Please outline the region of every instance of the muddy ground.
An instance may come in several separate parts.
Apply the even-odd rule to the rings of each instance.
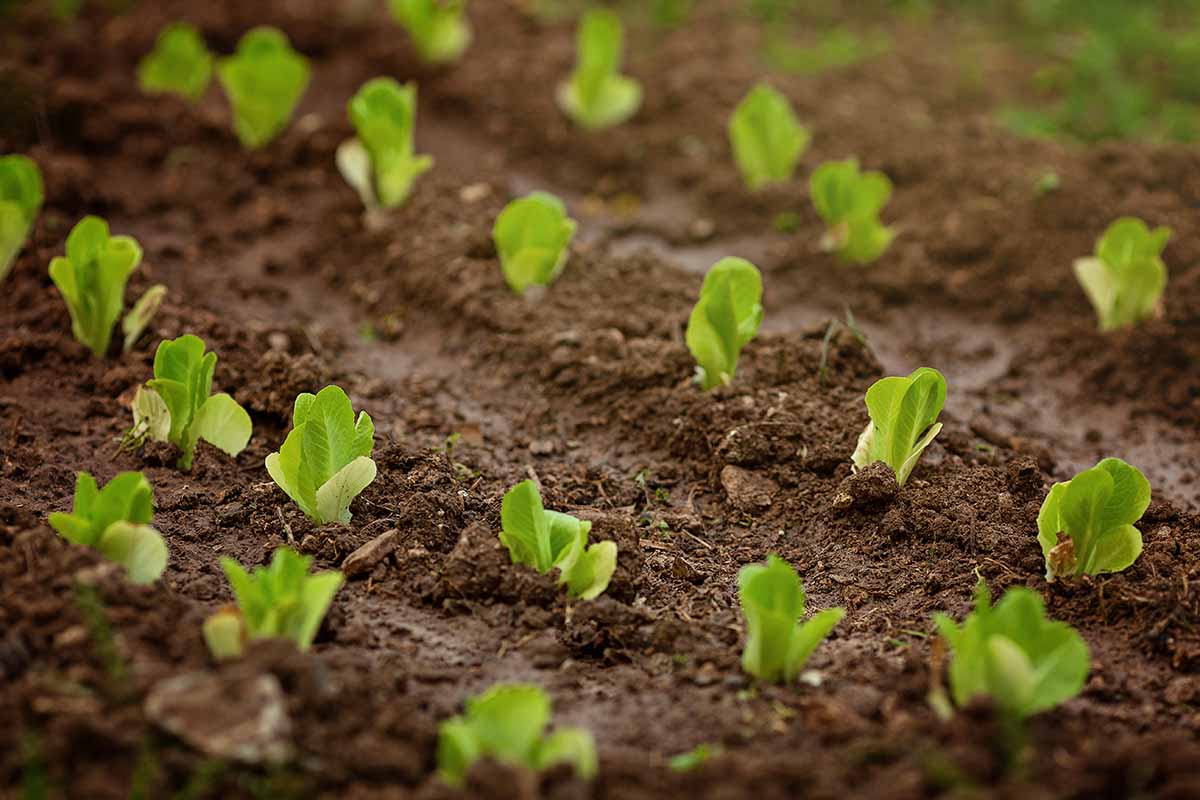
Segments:
[[[591,728],[599,745],[600,775],[588,785],[559,769],[537,780],[488,764],[472,773],[468,795],[483,798],[1200,797],[1200,446],[1200,151],[1136,142],[1087,148],[1012,139],[991,113],[1034,69],[978,25],[949,18],[895,26],[891,52],[855,67],[805,78],[770,72],[755,56],[762,31],[728,2],[707,3],[678,31],[632,30],[628,70],[646,84],[645,106],[629,125],[588,137],[555,111],[552,88],[573,62],[570,25],[539,25],[502,0],[472,3],[477,40],[459,66],[422,68],[399,30],[376,12],[309,1],[195,4],[165,0],[116,18],[93,12],[67,27],[25,10],[0,23],[0,152],[28,152],[46,174],[47,206],[0,299],[0,797],[449,797],[434,775],[437,723],[495,680],[534,680],[553,694],[558,722]],[[997,592],[1019,583],[1040,590],[1052,615],[1078,626],[1093,654],[1084,694],[1031,722],[1026,762],[1007,765],[990,711],[980,706],[944,724],[930,710],[932,612],[966,613],[977,573]],[[188,18],[221,53],[254,24],[278,24],[313,62],[314,80],[288,133],[258,154],[240,150],[217,88],[198,106],[138,94],[133,71],[162,24]],[[343,587],[310,654],[267,643],[238,665],[211,666],[198,627],[230,595],[216,559],[225,554],[256,565],[289,541],[333,569],[356,547],[395,529],[396,549]],[[1143,468],[1156,494],[1143,523],[1145,554],[1126,574],[1047,586],[1034,521],[1048,485],[1109,454]],[[379,478],[354,504],[351,526],[315,529],[269,480],[262,459],[284,440],[294,395],[337,381],[376,420]],[[215,380],[253,415],[251,446],[234,460],[202,444],[192,473],[179,472],[166,449],[117,453],[134,388],[148,377],[158,339],[196,332],[220,355]],[[45,270],[72,225],[93,212],[146,248],[130,296],[159,281],[170,287],[165,307],[134,353],[97,362],[70,337],[67,313]],[[420,82],[419,150],[437,157],[409,204],[372,230],[333,167],[334,148],[351,134],[343,104],[364,80],[383,73]],[[812,661],[820,686],[756,687],[741,671],[735,572],[772,551],[794,563],[816,608],[844,605],[849,614]],[[172,561],[158,586],[131,588],[89,552],[65,545],[44,522],[48,512],[68,509],[76,470],[107,480],[126,468],[146,472]],[[594,520],[594,535],[619,541],[619,569],[610,590],[595,603],[567,603],[549,579],[510,565],[496,538],[502,492],[532,475],[549,506]],[[942,369],[951,385],[941,434],[898,496],[849,479],[849,454],[866,418],[861,395],[874,379],[921,365]],[[1172,275],[1163,317],[1130,332],[1102,336],[1070,268],[1114,218],[1129,213],[1175,229],[1164,257]],[[188,721],[247,706],[259,676],[276,676],[291,723],[290,759],[274,768],[214,760],[147,719],[146,698],[166,680],[196,670],[209,676]],[[745,350],[734,386],[706,394],[696,388],[682,333],[704,269],[723,254],[753,258],[765,272],[765,332]],[[892,177],[897,191],[883,218],[902,232],[890,251],[870,268],[840,266],[815,248],[822,227],[806,198],[805,175],[822,160],[853,155]],[[566,273],[540,300],[508,293],[490,239],[491,220],[509,198],[534,187],[560,193],[582,225]],[[724,141],[726,116],[748,86],[769,75],[816,134],[797,181],[757,196],[743,190]],[[705,742],[724,752],[690,773],[670,771],[666,759]],[[832,337],[821,372],[825,329],[849,307],[870,345],[843,330]],[[1061,189],[1038,197],[1033,185],[1049,169],[1061,175]],[[771,223],[786,210],[799,215],[787,234]],[[848,488],[857,503],[836,509],[833,497]]]

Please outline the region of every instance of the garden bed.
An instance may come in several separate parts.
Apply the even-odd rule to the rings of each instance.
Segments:
[[[449,797],[435,775],[436,725],[497,680],[535,681],[553,697],[557,721],[591,729],[601,761],[591,784],[555,769],[538,779],[489,764],[471,774],[470,797],[934,797],[1200,796],[1200,335],[1200,152],[1189,146],[1133,143],[1081,147],[1013,138],[990,113],[1031,68],[998,48],[977,51],[996,81],[970,87],[937,42],[984,35],[950,18],[896,27],[890,52],[862,65],[809,77],[770,74],[816,135],[800,171],[852,154],[896,183],[885,219],[901,231],[890,252],[870,267],[843,266],[816,249],[822,229],[802,178],[755,196],[744,190],[725,143],[727,111],[766,70],[756,58],[756,23],[713,2],[676,31],[631,30],[627,70],[646,85],[644,107],[630,123],[596,136],[577,132],[554,106],[553,88],[574,60],[570,24],[540,25],[501,0],[472,3],[477,40],[458,66],[425,68],[382,14],[354,19],[317,2],[170,3],[63,25],[20,11],[0,31],[0,152],[27,152],[45,173],[47,205],[0,298],[0,670],[0,797],[16,796],[32,775],[72,798],[147,797]],[[978,574],[993,588],[1029,585],[1088,641],[1093,661],[1083,694],[1031,722],[1027,763],[1011,770],[986,706],[941,722],[925,699],[936,674],[931,614],[967,612]],[[277,24],[313,62],[313,80],[290,130],[260,153],[240,149],[218,91],[197,106],[139,93],[134,68],[164,23],[189,18],[222,53],[254,24]],[[231,597],[217,557],[258,565],[288,542],[328,569],[390,529],[396,548],[344,586],[309,654],[268,642],[234,665],[212,666],[200,635],[202,620]],[[1142,558],[1122,574],[1047,585],[1035,519],[1047,488],[1107,455],[1139,465],[1154,486]],[[351,526],[314,527],[270,480],[262,463],[287,435],[294,396],[334,381],[376,420],[378,478],[355,502]],[[149,377],[157,340],[195,332],[219,355],[215,384],[251,412],[254,438],[235,460],[203,444],[188,474],[164,447],[118,453],[134,390]],[[73,224],[94,212],[146,250],[130,295],[162,282],[170,293],[149,334],[129,355],[96,361],[72,338],[66,309],[45,272]],[[420,84],[417,149],[437,158],[408,204],[372,227],[333,165],[336,146],[352,134],[344,104],[364,81],[382,73]],[[820,685],[759,686],[742,672],[736,571],[773,551],[797,567],[814,608],[845,606],[848,616],[812,659]],[[210,707],[236,702],[255,675],[274,673],[284,690],[291,756],[281,768],[215,761],[148,719],[145,700],[166,680],[195,670],[215,674]],[[134,588],[88,551],[65,544],[45,523],[48,512],[67,510],[78,470],[107,480],[123,469],[146,472],[172,560],[158,585]],[[609,591],[593,603],[568,602],[550,578],[511,566],[497,538],[502,493],[528,476],[539,481],[546,505],[594,521],[593,535],[619,542],[619,566]],[[948,379],[945,427],[901,492],[875,497],[851,479],[850,455],[868,416],[861,397],[873,380],[926,364]],[[1102,335],[1070,266],[1122,214],[1172,227],[1165,314],[1131,331]],[[764,330],[744,351],[734,385],[702,393],[682,334],[704,270],[724,254],[750,257],[764,272]],[[582,225],[562,279],[534,301],[507,291],[491,239],[492,220],[510,198],[536,187],[560,194]],[[689,773],[668,769],[668,759],[706,742],[723,752]],[[843,329],[825,344],[827,325],[851,309],[870,346]],[[1039,197],[1033,186],[1050,169],[1062,187]],[[784,211],[799,213],[787,234],[771,224]]]

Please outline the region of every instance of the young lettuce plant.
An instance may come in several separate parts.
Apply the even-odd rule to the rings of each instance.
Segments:
[[[376,463],[370,458],[374,442],[374,426],[370,416],[364,411],[355,418],[350,400],[341,388],[331,385],[316,394],[302,393],[295,399],[292,428],[279,451],[266,457],[266,468],[274,481],[310,519],[319,524],[336,523],[347,524],[351,521],[350,504],[376,477]]]
[[[199,32],[189,23],[177,22],[167,26],[158,36],[154,50],[144,57],[138,66],[138,79],[142,91],[149,94],[160,93],[174,93],[196,103],[201,98],[208,87],[212,76],[214,59]]]
[[[685,338],[689,349],[697,361],[696,380],[706,391],[721,385],[730,385],[734,376],[741,349],[756,336],[763,319],[761,274],[753,264],[743,259],[728,257],[720,260],[706,273],[699,298],[690,315]]]
[[[1151,498],[1150,483],[1138,469],[1117,458],[1107,458],[1068,481],[1054,484],[1042,506],[1038,518],[1039,539],[1046,561],[1046,580],[1052,582],[1059,576],[1093,575],[1121,571],[1132,565],[1141,554],[1143,545],[1141,533],[1134,525],[1146,511]]]
[[[445,720],[439,727],[437,757],[439,776],[452,787],[461,787],[470,768],[476,762],[484,757],[537,772],[558,764],[570,764],[581,779],[590,780],[597,772],[597,758],[591,733],[581,728],[559,728],[549,734],[545,733],[552,716],[551,701],[542,689],[532,684],[496,684],[479,696],[466,700],[465,714]]]
[[[413,41],[422,60],[436,65],[456,61],[471,43],[472,31],[466,13],[466,0],[389,0],[390,13],[406,30]]]
[[[122,472],[101,489],[90,474],[81,471],[77,476],[72,513],[51,513],[49,523],[64,538],[72,543],[96,549],[106,558],[125,567],[131,583],[146,584],[156,581],[165,570],[168,554],[163,537],[150,525],[153,515],[153,494],[151,486],[141,472]]]
[[[508,204],[496,219],[493,229],[493,237],[506,282],[515,293],[522,294],[530,286],[548,286],[561,274],[569,254],[569,246],[577,226],[576,221],[568,216],[564,204],[556,196],[543,192],[533,192]]]
[[[1048,619],[1041,596],[1026,587],[1011,588],[993,608],[987,584],[981,578],[976,588],[975,609],[960,626],[944,613],[934,617],[938,630],[953,652],[948,674],[954,703],[962,707],[978,696],[988,697],[1007,720],[1018,721],[1051,708],[1077,695],[1083,687],[1089,668],[1089,649],[1080,636],[1069,624]]]
[[[815,170],[810,181],[810,191],[815,208],[826,224],[828,229],[821,242],[822,250],[837,253],[842,260],[865,264],[875,261],[888,247],[894,237],[894,231],[880,223],[879,214],[890,198],[892,187],[890,180],[882,173],[875,171],[861,172],[857,160],[852,158],[845,161],[824,163]]]
[[[256,149],[270,142],[284,129],[309,82],[311,70],[307,59],[292,49],[286,35],[273,27],[258,27],[243,36],[234,55],[217,61],[217,75],[233,109],[235,133],[245,148]]]
[[[1111,224],[1096,244],[1095,257],[1075,260],[1074,269],[1077,278],[1095,309],[1101,330],[1108,331],[1133,325],[1156,314],[1167,282],[1167,270],[1160,256],[1171,235],[1170,228],[1160,227],[1151,231],[1142,220],[1134,218],[1121,218]]]
[[[871,420],[860,436],[852,458],[855,469],[862,469],[879,460],[892,469],[900,486],[905,484],[921,455],[943,427],[937,420],[944,405],[947,393],[946,380],[936,369],[921,367],[906,377],[887,377],[875,382],[867,391],[865,400]]]
[[[65,257],[54,257],[48,271],[67,305],[76,339],[89,348],[96,357],[103,358],[108,351],[114,326],[123,311],[125,289],[129,276],[141,261],[142,251],[137,242],[129,236],[110,236],[108,224],[100,218],[89,216],[79,222],[68,236]],[[123,325],[126,351],[135,342],[156,311],[165,291],[165,287],[155,286],[150,289],[125,318]]]
[[[739,103],[730,120],[728,133],[736,162],[749,189],[755,191],[771,183],[785,182],[792,177],[799,159],[809,145],[811,134],[798,120],[787,98],[765,83],[760,83]]]
[[[607,587],[616,568],[617,544],[608,540],[587,545],[591,523],[562,513],[545,510],[536,485],[531,479],[513,486],[503,497],[501,514],[502,528],[499,538],[509,551],[512,563],[526,564],[543,574],[556,567],[560,570],[559,584],[566,584],[569,595],[585,600],[596,599]]]
[[[433,166],[433,158],[427,155],[414,156],[413,136],[416,112],[416,85],[411,83],[403,86],[391,78],[377,78],[367,82],[349,102],[348,113],[358,135],[342,143],[337,150],[336,159],[339,170],[348,183],[357,191],[368,209],[397,207],[408,199],[416,179]]]
[[[133,402],[134,424],[128,439],[135,444],[146,438],[175,445],[182,452],[177,465],[184,470],[191,469],[197,444],[202,439],[231,456],[237,456],[246,446],[253,430],[249,414],[228,393],[210,394],[217,357],[213,352],[205,353],[205,342],[194,335],[188,334],[159,343],[153,364],[154,378],[138,389]]]
[[[226,557],[219,561],[234,592],[236,609],[226,608],[209,617],[204,624],[203,633],[211,653],[219,660],[240,656],[248,639],[281,638],[290,640],[301,650],[309,649],[334,596],[344,581],[342,573],[334,571],[308,575],[312,559],[298,554],[288,547],[275,550],[270,567],[259,567],[249,574],[236,560]]]
[[[805,612],[806,598],[801,581],[792,566],[775,555],[769,555],[766,564],[754,564],[743,567],[738,576],[739,597],[747,628],[747,637],[742,662],[744,671],[763,681],[790,683],[794,680],[813,652],[845,615],[844,608],[833,608],[817,613],[804,623],[799,622]]]
[[[9,155],[0,158],[0,282],[6,277],[27,239],[44,200],[44,191],[42,177],[35,162],[23,155]]]
[[[557,95],[559,107],[580,126],[588,130],[607,128],[622,123],[634,115],[641,103],[642,87],[637,81],[619,74],[623,44],[623,26],[617,14],[607,9],[595,8],[585,13],[579,25],[577,39],[577,63],[574,71],[569,79],[560,84]]]

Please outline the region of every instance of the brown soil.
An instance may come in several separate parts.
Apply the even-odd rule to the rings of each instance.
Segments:
[[[632,31],[629,69],[646,83],[645,107],[630,124],[599,136],[577,134],[553,107],[551,87],[572,63],[570,27],[537,25],[500,0],[472,3],[478,39],[463,63],[445,71],[421,68],[393,24],[311,2],[191,3],[163,0],[123,17],[91,16],[65,27],[25,10],[2,24],[0,152],[29,152],[47,177],[47,206],[0,299],[0,798],[41,777],[60,797],[451,797],[434,775],[437,723],[495,680],[534,680],[552,693],[559,722],[590,727],[599,745],[600,775],[591,785],[554,770],[536,782],[491,764],[474,770],[467,795],[485,798],[1200,797],[1200,447],[1200,225],[1200,157],[1194,149],[1132,143],[1081,150],[1011,139],[990,120],[992,104],[1028,71],[1000,47],[979,49],[989,88],[964,82],[959,52],[984,34],[950,20],[896,29],[893,52],[861,66],[809,78],[771,76],[817,133],[803,167],[854,154],[897,184],[886,218],[903,232],[888,255],[870,268],[840,267],[814,250],[820,229],[801,180],[754,197],[742,189],[724,143],[725,113],[759,76],[756,28],[727,3],[708,3],[676,32]],[[1029,584],[1088,640],[1094,661],[1084,694],[1031,723],[1025,763],[1007,765],[993,716],[982,706],[943,724],[930,709],[932,612],[966,613],[977,573],[994,589]],[[197,107],[138,94],[132,71],[163,23],[189,18],[224,53],[253,24],[278,24],[314,62],[314,80],[291,130],[260,154],[238,149],[218,90]],[[290,541],[328,568],[390,528],[397,547],[341,590],[311,654],[267,643],[236,665],[211,666],[198,631],[204,616],[230,599],[218,555],[257,565]],[[1034,521],[1047,485],[1108,454],[1139,464],[1155,487],[1141,559],[1124,575],[1046,585]],[[376,419],[379,478],[354,504],[351,526],[314,529],[269,480],[261,462],[284,438],[294,395],[333,380]],[[236,460],[201,445],[193,472],[179,473],[165,449],[117,453],[133,389],[148,377],[155,342],[193,331],[220,355],[215,381],[251,411],[255,436]],[[147,256],[130,293],[163,281],[171,293],[151,332],[130,355],[96,362],[70,337],[67,314],[44,269],[75,220],[93,212],[142,242]],[[363,81],[380,73],[420,81],[418,148],[439,160],[408,204],[372,231],[332,165],[335,146],[350,134],[343,103]],[[292,720],[292,759],[276,769],[208,759],[146,718],[145,699],[168,678],[199,670],[233,694],[273,674]],[[813,658],[821,686],[757,687],[741,672],[735,573],[775,551],[802,574],[813,607],[846,606],[846,619]],[[45,514],[68,507],[77,469],[108,479],[125,468],[146,471],[172,561],[160,584],[142,589],[50,531]],[[567,603],[550,580],[510,565],[496,538],[502,492],[532,474],[548,505],[594,520],[593,534],[619,542],[621,565],[608,593],[593,603]],[[1165,315],[1131,333],[1101,337],[1069,266],[1122,213],[1173,227]],[[945,429],[900,493],[847,461],[866,418],[861,394],[876,377],[921,365],[940,367],[951,382]],[[745,350],[735,385],[706,395],[694,385],[682,331],[703,269],[726,253],[753,257],[766,274],[766,331]],[[584,225],[563,278],[534,302],[506,291],[490,240],[491,221],[507,199],[536,185],[563,195]],[[872,349],[839,332],[819,375],[825,326],[851,307]],[[668,770],[666,759],[707,741],[724,752],[690,774]],[[1052,167],[1063,188],[1039,199],[1032,183]],[[776,233],[770,220],[785,209],[800,213],[797,231]]]

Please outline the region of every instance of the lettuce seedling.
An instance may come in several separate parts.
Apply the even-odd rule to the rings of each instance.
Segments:
[[[420,57],[426,62],[438,64],[456,61],[471,43],[472,31],[466,13],[466,0],[389,0],[391,14],[406,30],[413,41]]]
[[[311,70],[307,59],[292,49],[286,35],[273,27],[260,27],[247,32],[240,41],[235,55],[218,60],[217,69],[218,78],[228,97],[233,110],[235,133],[245,148],[256,149],[270,142],[283,130],[308,86]]]
[[[1038,517],[1039,540],[1046,560],[1046,579],[1052,582],[1058,576],[1094,575],[1125,570],[1140,556],[1143,545],[1141,533],[1133,524],[1142,517],[1151,499],[1150,483],[1138,469],[1117,458],[1107,458],[1068,481],[1054,484],[1044,502]]]
[[[392,78],[377,78],[367,82],[349,102],[348,114],[359,136],[344,142],[337,150],[336,160],[340,173],[359,194],[368,209],[397,207],[407,201],[416,179],[433,166],[433,158],[427,155],[414,156],[413,136],[416,112],[416,85],[412,83],[402,86]]]
[[[785,182],[791,178],[801,156],[809,145],[811,134],[798,120],[787,98],[765,83],[760,83],[751,90],[736,108],[729,122],[728,132],[735,159],[747,186],[754,192],[771,183]]]
[[[1121,218],[1111,224],[1096,244],[1095,257],[1075,260],[1074,269],[1076,276],[1096,311],[1102,332],[1133,325],[1153,315],[1160,306],[1167,281],[1167,270],[1160,256],[1171,235],[1170,228],[1160,227],[1151,231],[1142,220],[1134,218]]]
[[[131,582],[139,584],[153,583],[164,573],[168,555],[162,535],[150,525],[153,515],[153,494],[151,486],[141,472],[122,472],[100,490],[94,477],[84,471],[77,474],[73,509],[70,514],[56,512],[49,515],[49,523],[63,538],[75,544],[94,548],[108,559],[125,567]]]
[[[290,640],[301,650],[309,649],[334,596],[345,579],[337,570],[308,575],[312,559],[298,554],[288,547],[275,550],[269,567],[258,567],[250,574],[234,559],[223,557],[220,562],[234,593],[237,608],[220,610],[205,622],[203,632],[210,651],[218,659],[240,656],[246,640],[281,638]]]
[[[195,103],[203,96],[211,81],[214,59],[199,32],[191,25],[185,22],[177,22],[167,26],[158,36],[154,50],[143,58],[138,67],[138,79],[142,91],[149,94],[160,93],[175,93]]]
[[[316,394],[302,393],[295,400],[291,430],[279,451],[266,457],[266,468],[274,481],[310,519],[319,524],[335,522],[346,524],[351,520],[350,502],[376,478],[376,464],[370,457],[374,442],[374,426],[370,416],[364,411],[355,419],[350,400],[341,388],[331,385]]]
[[[936,369],[921,367],[906,377],[888,377],[878,380],[868,389],[865,400],[871,420],[860,436],[852,458],[855,469],[862,469],[877,461],[882,461],[892,469],[900,486],[905,484],[921,455],[943,427],[937,420],[944,405],[947,393],[946,380]]]
[[[559,85],[557,96],[559,107],[580,126],[589,130],[607,128],[624,122],[636,112],[641,102],[642,88],[636,80],[619,74],[623,44],[623,26],[617,14],[607,9],[596,8],[588,11],[581,20],[577,36],[577,60],[575,69],[570,78]]]
[[[874,261],[887,249],[895,235],[893,229],[883,226],[879,219],[879,214],[890,198],[892,187],[890,180],[878,171],[860,172],[858,161],[852,158],[845,161],[824,163],[814,171],[810,181],[810,191],[815,208],[826,224],[828,229],[821,242],[822,250],[836,253],[843,260],[864,264]]]
[[[0,282],[6,277],[27,239],[44,200],[44,192],[41,174],[35,162],[23,155],[0,156]]]
[[[499,538],[509,551],[512,563],[526,564],[543,574],[556,567],[560,570],[559,583],[567,586],[569,596],[591,601],[606,589],[615,570],[617,557],[617,544],[609,540],[587,545],[591,523],[562,513],[544,510],[536,484],[527,479],[513,487],[503,496],[501,513],[502,529]]]
[[[577,226],[576,221],[568,216],[564,204],[556,196],[543,192],[533,192],[508,204],[496,219],[493,229],[493,237],[505,279],[512,291],[521,294],[530,286],[548,286],[560,275],[565,266],[569,253],[569,246]]]
[[[123,311],[125,289],[129,276],[141,261],[142,251],[136,240],[127,236],[110,236],[108,224],[98,217],[88,216],[79,222],[68,236],[65,257],[54,257],[49,268],[49,274],[67,304],[75,337],[101,359],[108,351],[114,326]],[[147,291],[148,300],[144,297],[126,317],[123,326],[127,347],[133,344],[149,322],[165,289],[159,285]]]
[[[789,683],[794,680],[813,652],[845,615],[844,608],[832,608],[819,612],[803,623],[799,621],[805,614],[806,598],[801,581],[792,566],[777,556],[769,555],[766,564],[754,564],[743,567],[738,574],[739,597],[743,613],[746,619],[747,635],[742,661],[743,669],[760,680]]]
[[[597,770],[597,758],[591,733],[581,728],[559,728],[549,734],[545,733],[552,716],[551,701],[542,689],[533,684],[496,684],[479,696],[466,700],[465,714],[446,719],[439,727],[437,754],[439,775],[449,785],[460,788],[472,764],[483,758],[491,758],[499,762],[538,771],[561,763],[573,766],[577,775],[584,780],[593,779]]]
[[[201,438],[231,456],[237,456],[246,446],[253,430],[249,414],[228,393],[210,394],[217,357],[213,352],[205,353],[205,342],[194,335],[189,334],[159,343],[153,364],[154,378],[138,389],[133,402],[134,426],[130,436],[135,441],[148,437],[152,440],[174,444],[182,452],[177,466],[185,470],[191,469],[197,444]]]
[[[753,264],[743,259],[728,257],[720,260],[708,271],[703,282],[699,298],[690,315],[685,338],[689,349],[697,361],[696,380],[706,391],[721,385],[730,385],[734,376],[741,349],[756,336],[763,319],[761,274]]]
[[[944,613],[935,614],[935,624],[953,652],[948,674],[954,703],[962,707],[978,696],[987,696],[1006,717],[1019,720],[1049,709],[1077,695],[1083,687],[1089,668],[1089,649],[1080,636],[1069,624],[1048,619],[1041,596],[1026,587],[1012,587],[993,608],[987,585],[981,578],[976,588],[975,609],[960,626]]]

